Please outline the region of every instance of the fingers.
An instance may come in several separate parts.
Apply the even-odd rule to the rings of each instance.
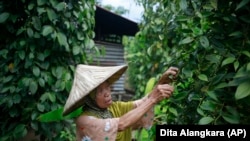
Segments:
[[[174,75],[172,76],[176,77],[179,71],[180,70],[176,67],[171,67],[167,70],[166,74],[167,72],[167,75]]]
[[[179,72],[179,69],[176,67],[170,67],[162,76],[159,81],[158,84],[168,84],[172,82],[172,81],[176,79]]]
[[[150,95],[150,98],[154,99],[152,100],[155,101],[157,103],[164,99],[171,97],[174,91],[174,87],[168,84],[160,84],[156,86],[153,90]]]
[[[158,86],[159,94],[160,96],[164,98],[169,98],[173,93],[174,89],[175,88],[167,84],[163,84],[165,85],[160,85]]]

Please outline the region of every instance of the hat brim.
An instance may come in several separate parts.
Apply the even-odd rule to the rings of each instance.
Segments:
[[[78,65],[76,69],[72,87],[68,98],[64,107],[63,116],[65,116],[77,109],[84,104],[84,97],[89,94],[94,90],[101,84],[106,81],[110,84],[112,84],[120,78],[126,70],[127,69],[127,65],[115,66],[96,66],[82,65]]]

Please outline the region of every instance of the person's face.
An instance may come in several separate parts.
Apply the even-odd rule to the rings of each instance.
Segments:
[[[97,88],[96,101],[97,105],[101,108],[107,108],[112,104],[111,89],[109,83],[105,82],[103,83]]]

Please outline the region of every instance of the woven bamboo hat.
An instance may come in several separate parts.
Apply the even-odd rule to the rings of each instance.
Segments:
[[[83,105],[84,101],[84,97],[90,93],[101,84],[106,81],[107,81],[111,84],[118,80],[121,76],[126,70],[127,69],[127,65],[113,66],[95,66],[79,64],[76,68],[74,76],[73,84],[68,98],[64,107],[63,115],[65,116],[73,111]]]

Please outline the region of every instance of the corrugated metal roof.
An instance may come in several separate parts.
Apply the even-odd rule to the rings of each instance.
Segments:
[[[134,36],[139,30],[138,24],[135,22],[129,19],[123,17],[119,15],[105,9],[97,5],[96,6],[95,19],[96,23],[95,28],[95,32],[97,35],[98,37],[98,34],[108,34],[123,35]]]
[[[125,64],[124,55],[124,49],[122,45],[121,44],[117,44],[104,42],[100,42],[96,41],[96,45],[98,48],[102,48],[104,47],[106,54],[103,56],[102,57],[98,57],[94,58],[94,64],[98,64],[101,66],[114,66],[121,65]],[[115,82],[112,87],[112,91],[121,93],[125,93],[124,87],[125,79],[125,74],[123,74],[120,79]]]

